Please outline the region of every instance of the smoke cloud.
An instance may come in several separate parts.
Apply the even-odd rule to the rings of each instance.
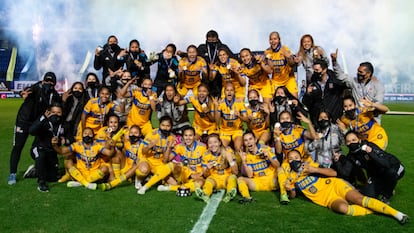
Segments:
[[[414,60],[412,45],[414,29],[410,24],[414,14],[414,2],[407,0],[388,1],[384,0],[356,1],[298,0],[289,2],[265,0],[248,1],[214,0],[209,1],[167,0],[150,1],[144,0],[91,0],[87,1],[75,0],[70,1],[60,0],[7,0],[0,8],[0,24],[18,44],[22,51],[35,50],[39,75],[51,69],[61,78],[65,77],[73,82],[82,78],[79,73],[80,66],[83,62],[88,51],[93,53],[96,46],[104,44],[108,36],[112,34],[118,36],[120,47],[127,47],[130,39],[138,39],[145,52],[160,51],[169,43],[174,42],[179,50],[185,50],[189,44],[198,45],[205,42],[205,33],[212,28],[217,31],[222,42],[226,44],[236,53],[242,48],[247,47],[253,50],[265,50],[268,46],[268,36],[271,31],[279,31],[282,42],[294,52],[298,52],[300,36],[310,33],[314,38],[316,44],[322,46],[328,54],[338,49],[345,59],[346,67],[350,74],[355,74],[359,62],[371,61],[375,68],[375,74],[386,86],[387,92],[397,91],[414,92],[414,86],[403,90],[395,87],[407,85],[413,81],[412,77]],[[99,72],[92,69],[93,57],[87,71]],[[299,79],[303,79],[304,73],[300,67]]]

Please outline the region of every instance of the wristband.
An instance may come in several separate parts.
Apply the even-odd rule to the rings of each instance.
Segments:
[[[231,166],[235,165],[235,163],[236,162],[232,161],[228,164]]]

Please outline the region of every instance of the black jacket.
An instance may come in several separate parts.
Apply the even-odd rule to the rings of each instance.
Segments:
[[[30,124],[43,114],[50,105],[55,102],[61,102],[61,98],[55,89],[46,90],[44,85],[39,81],[30,87],[31,92],[28,96],[24,101],[20,107],[16,118],[16,122],[26,123]]]
[[[29,129],[29,133],[34,136],[35,136],[34,142],[33,142],[32,146],[42,150],[49,151],[54,151],[51,143],[51,139],[55,136],[58,136],[59,138],[63,137],[63,133],[64,133],[63,127],[59,124],[60,125],[55,125],[51,124],[47,118],[43,115],[42,116],[33,122]]]
[[[302,99],[303,104],[308,108],[311,120],[315,125],[320,111],[326,111],[330,113],[334,122],[342,116],[343,112],[342,95],[344,90],[348,88],[343,84],[339,82],[335,79],[335,73],[329,69],[327,73],[329,77],[323,89],[317,81],[313,80],[309,85],[313,85],[313,91],[310,93],[305,92],[305,94]]]

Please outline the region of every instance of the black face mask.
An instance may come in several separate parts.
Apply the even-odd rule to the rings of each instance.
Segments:
[[[249,100],[249,102],[250,106],[254,106],[253,107],[258,105],[259,101],[257,100]]]
[[[116,52],[115,53],[121,50],[119,46],[116,44],[113,44],[109,45],[110,50],[112,50],[112,52]]]
[[[77,98],[83,97],[82,96],[82,92],[78,91],[72,91],[72,95]]]
[[[52,91],[54,87],[53,85],[49,83],[44,83],[46,84],[42,84],[43,90],[46,95],[50,94]]]
[[[97,83],[95,82],[88,82],[87,85],[87,87],[93,89],[97,88]]]
[[[162,135],[162,136],[167,137],[170,135],[171,131],[170,130],[166,130],[160,129],[160,131]]]
[[[132,57],[137,58],[139,54],[139,52],[129,52],[134,56]]]
[[[329,120],[323,119],[319,121],[318,120],[318,124],[320,128],[324,129],[328,127],[330,123]]]
[[[89,144],[93,142],[93,137],[89,136],[83,136],[82,140],[84,143]]]
[[[302,169],[302,162],[297,160],[293,160],[293,161],[289,163],[291,170],[295,171],[296,172],[300,172]]]
[[[355,109],[350,109],[352,110],[346,110],[345,112],[345,116],[350,119],[355,119]]]
[[[358,81],[362,81],[364,78],[365,80],[365,76],[361,74],[357,74],[357,77]]]
[[[322,75],[323,76],[321,72],[314,72],[313,75],[314,80],[319,81],[323,80],[322,79]]]
[[[361,144],[359,143],[350,143],[348,146],[350,152],[352,153],[356,153],[361,150]]]
[[[139,136],[131,135],[130,134],[129,139],[131,144],[134,144],[138,142],[140,138]]]
[[[54,123],[54,125],[59,123],[61,119],[61,117],[57,115],[51,115],[48,119],[53,125]]]
[[[281,122],[281,128],[286,129],[287,129],[291,128],[292,124],[292,122]]]
[[[280,96],[276,96],[275,98],[275,102],[280,105],[284,103],[286,99],[286,97]]]
[[[142,92],[146,94],[149,88],[145,87],[142,87]]]

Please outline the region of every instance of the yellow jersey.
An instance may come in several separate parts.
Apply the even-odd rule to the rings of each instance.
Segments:
[[[370,142],[374,143],[382,149],[386,148],[388,141],[388,137],[384,129],[381,125],[377,123],[374,117],[374,113],[365,108],[356,108],[356,119],[352,120],[349,119],[344,116],[342,116],[341,120],[346,126],[355,131],[359,133],[362,140],[366,140]]]
[[[190,62],[187,57],[185,57],[180,60],[178,65],[179,69],[182,69],[184,73],[184,77],[181,81],[184,87],[188,88],[192,88],[198,86],[201,82],[202,68],[207,68],[207,64],[203,58],[199,56],[198,55],[196,59],[194,62]]]
[[[270,84],[270,80],[268,75],[262,68],[260,64],[256,63],[251,63],[253,64],[247,65],[243,64],[240,71],[241,75],[247,77],[249,81],[249,87],[258,88],[262,88],[265,86]]]
[[[182,143],[175,146],[173,152],[174,156],[178,155],[182,156],[183,159],[187,159],[188,161],[188,166],[194,174],[195,173],[201,173],[202,171],[202,158],[203,154],[207,151],[205,144],[202,143],[197,141],[194,141],[193,146],[190,148],[184,144]]]
[[[84,107],[83,112],[87,116],[86,119],[86,127],[92,128],[94,130],[94,134],[96,134],[100,128],[104,126],[105,117],[109,112],[111,110],[115,110],[113,109],[117,106],[112,102],[104,103],[102,103],[100,98],[98,96],[97,98],[93,98],[88,101]]]
[[[262,110],[258,109],[254,109],[249,106],[247,109],[247,115],[252,117],[249,123],[248,124],[248,128],[251,130],[257,135],[256,133],[261,133],[269,129],[269,126],[267,120],[266,122],[267,114],[267,113]],[[259,107],[259,105],[256,106]]]
[[[83,170],[93,170],[99,168],[104,162],[104,160],[98,155],[104,150],[104,146],[100,145],[101,144],[94,143],[88,148],[86,148],[83,142],[75,142],[69,146],[69,150],[73,153],[75,154],[76,162],[77,160],[76,166],[78,169]]]
[[[293,71],[293,69],[288,63],[288,58],[283,55],[284,54],[292,54],[292,53],[288,47],[283,45],[278,50],[274,51],[273,49],[269,48],[266,50],[264,52],[265,57],[272,63],[273,67],[272,79],[272,83],[277,86],[281,86],[285,85],[290,78],[295,78]]]
[[[216,72],[220,74],[222,78],[222,85],[224,89],[226,83],[232,83],[235,89],[240,88],[241,86],[236,75],[232,70],[233,67],[240,67],[240,65],[238,61],[232,58],[229,58],[227,63],[226,64],[214,65],[212,72]]]
[[[174,140],[172,135],[171,135],[167,137],[162,136],[161,132],[158,128],[153,130],[152,131],[152,132],[145,137],[144,141],[140,144],[139,151],[142,155],[143,156],[138,158],[143,158],[149,162],[151,166],[158,166],[166,164],[163,162],[164,156],[164,152],[166,151],[168,143],[172,140]],[[154,146],[154,147],[149,150],[146,154],[142,153],[142,148],[149,145],[154,139],[157,143]]]
[[[194,109],[193,127],[198,128],[199,128],[203,131],[207,131],[214,128],[218,128],[217,127],[215,120],[211,121],[208,115],[206,114],[213,114],[214,116],[214,104],[210,101],[208,97],[207,98],[205,102],[201,102],[197,99],[192,96],[188,98],[186,96],[185,100],[193,105]],[[209,112],[205,113],[202,109],[209,109]]]
[[[140,147],[141,141],[135,144],[131,144],[130,141],[125,141],[124,144],[124,154],[126,158],[125,163],[125,167],[129,167],[130,168],[134,165],[139,161],[140,155],[139,149]]]
[[[241,130],[243,127],[242,120],[233,113],[237,112],[241,114],[246,113],[246,109],[245,108],[244,103],[236,101],[234,98],[232,102],[228,102],[225,98],[219,105],[217,110],[220,114],[221,118],[220,131],[229,132],[236,130]]]
[[[289,151],[296,150],[302,155],[305,155],[305,135],[304,135],[306,131],[302,126],[296,125],[292,125],[292,126],[287,132],[283,131],[282,132],[279,137],[280,137],[282,146],[282,150],[285,156],[285,160]]]
[[[216,154],[215,154],[210,151],[206,151],[204,155],[203,156],[202,166],[207,169],[207,165],[211,162],[214,162],[216,165],[210,169],[209,168],[210,174],[210,176],[214,178],[215,177],[224,176],[226,177],[231,175],[232,173],[231,167],[229,166],[228,162],[223,156],[223,154],[228,153],[229,153],[233,154],[233,162],[236,162],[234,155],[234,152],[230,147],[220,148],[220,153]]]
[[[141,88],[139,88],[132,91],[131,92],[131,96],[133,96],[132,106],[127,119],[127,124],[128,126],[137,125],[141,127],[146,123],[150,121],[151,120],[151,116],[152,110],[150,102],[150,98],[156,99],[157,97],[155,91],[151,97],[147,96],[146,95]]]
[[[275,168],[271,165],[270,161],[267,160],[261,157],[261,154],[264,150],[268,152],[269,156],[270,157],[275,160],[277,159],[275,154],[272,152],[270,147],[262,145],[263,144],[258,144],[257,147],[258,147],[258,151],[254,154],[247,152],[246,159],[246,165],[251,168],[252,168],[253,174],[253,178],[257,177],[272,176],[273,176],[275,172]]]

